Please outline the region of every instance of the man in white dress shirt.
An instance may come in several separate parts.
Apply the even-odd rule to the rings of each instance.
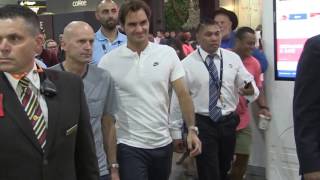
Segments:
[[[121,180],[164,180],[168,179],[171,171],[172,153],[172,139],[181,138],[176,136],[174,131],[170,131],[169,124],[169,108],[170,98],[168,93],[172,87],[178,96],[181,107],[186,123],[190,130],[188,137],[188,146],[191,156],[198,155],[201,151],[201,144],[197,136],[197,129],[194,125],[194,111],[192,101],[183,81],[184,71],[175,50],[167,46],[155,44],[148,41],[150,10],[146,3],[140,0],[132,0],[124,3],[120,9],[120,22],[127,36],[128,40],[127,45],[118,48],[105,55],[97,66],[109,71],[113,78],[119,95],[119,111],[117,114],[117,120],[118,156],[120,176]]]
[[[259,91],[256,86],[253,77],[245,68],[239,56],[228,50],[220,48],[221,38],[221,31],[219,26],[210,20],[205,20],[200,23],[197,29],[196,37],[200,47],[188,56],[182,61],[186,74],[185,78],[192,98],[194,103],[196,116],[196,124],[199,129],[199,137],[202,143],[202,154],[196,157],[199,180],[224,180],[228,179],[227,174],[230,168],[234,152],[236,127],[239,122],[239,117],[235,112],[239,99],[239,95],[244,95],[248,101],[252,101],[257,98]],[[209,83],[211,79],[216,88],[217,98],[213,108],[218,113],[213,116],[209,106],[211,105],[211,93],[213,87]],[[171,120],[177,120],[182,118],[177,107],[179,105],[174,97],[173,99]],[[213,61],[216,71],[217,76],[215,77],[208,64],[208,61]]]

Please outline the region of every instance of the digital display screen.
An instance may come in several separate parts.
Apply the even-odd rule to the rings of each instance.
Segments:
[[[275,53],[275,76],[276,80],[294,80],[296,75],[296,69],[304,44],[307,39],[320,33],[320,0],[274,0],[274,15]]]

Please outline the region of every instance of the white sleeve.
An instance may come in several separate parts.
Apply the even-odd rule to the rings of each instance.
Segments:
[[[170,81],[172,82],[184,76],[185,74],[182,64],[174,49],[172,48],[169,49],[171,50],[167,53],[169,53],[169,57],[172,61],[171,72],[170,77]]]
[[[239,59],[238,63],[239,62],[237,78],[237,86],[238,88],[242,88],[246,85],[245,84],[252,82],[251,83],[254,89],[254,94],[246,96],[243,96],[250,102],[252,102],[258,98],[259,94],[259,90],[256,85],[254,78],[247,70],[243,64],[240,58]]]
[[[245,96],[246,99],[250,102],[251,102],[255,101],[258,97],[260,92],[256,85],[255,81],[253,80],[252,79],[251,83],[254,89],[254,94],[249,96]]]
[[[173,90],[170,106],[169,124],[170,133],[173,140],[174,139],[182,139],[182,134],[181,130],[183,125],[183,120],[181,111],[178,99],[176,94]]]

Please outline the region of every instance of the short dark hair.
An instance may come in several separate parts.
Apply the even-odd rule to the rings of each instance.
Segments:
[[[178,53],[177,54],[180,60],[184,59],[186,56],[183,51],[182,44],[182,43],[179,39],[175,38],[169,38],[168,40],[167,38],[166,44],[171,47],[172,47],[176,50],[178,50]]]
[[[130,0],[121,5],[119,12],[119,19],[121,24],[124,25],[125,23],[125,19],[129,12],[135,12],[141,9],[144,10],[149,21],[151,16],[151,11],[149,6],[144,1],[140,0]]]
[[[197,27],[196,28],[196,33],[197,33],[205,26],[211,25],[215,25],[219,26],[218,25],[213,19],[209,18],[203,18],[205,19],[201,19]]]
[[[34,35],[38,34],[40,31],[40,24],[39,19],[35,12],[34,12],[30,9],[26,7],[18,5],[7,5],[5,6],[0,8],[0,19],[8,19],[21,18],[25,20],[27,25],[29,26],[28,28],[30,29],[30,33]]]
[[[248,33],[255,34],[255,32],[252,28],[244,26],[245,27],[242,27],[238,28],[238,29],[235,34],[235,38],[241,40],[244,38],[245,33]]]
[[[55,42],[57,45],[57,42],[55,40],[51,39],[47,39],[44,44],[45,49],[49,48],[48,47],[48,44],[52,42]]]

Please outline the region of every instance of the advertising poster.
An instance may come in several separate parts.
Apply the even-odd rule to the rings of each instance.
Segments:
[[[305,42],[309,38],[320,33],[319,29],[320,25],[320,0],[276,0],[275,7],[275,54],[276,79],[289,79],[294,80],[296,73],[296,67]]]

